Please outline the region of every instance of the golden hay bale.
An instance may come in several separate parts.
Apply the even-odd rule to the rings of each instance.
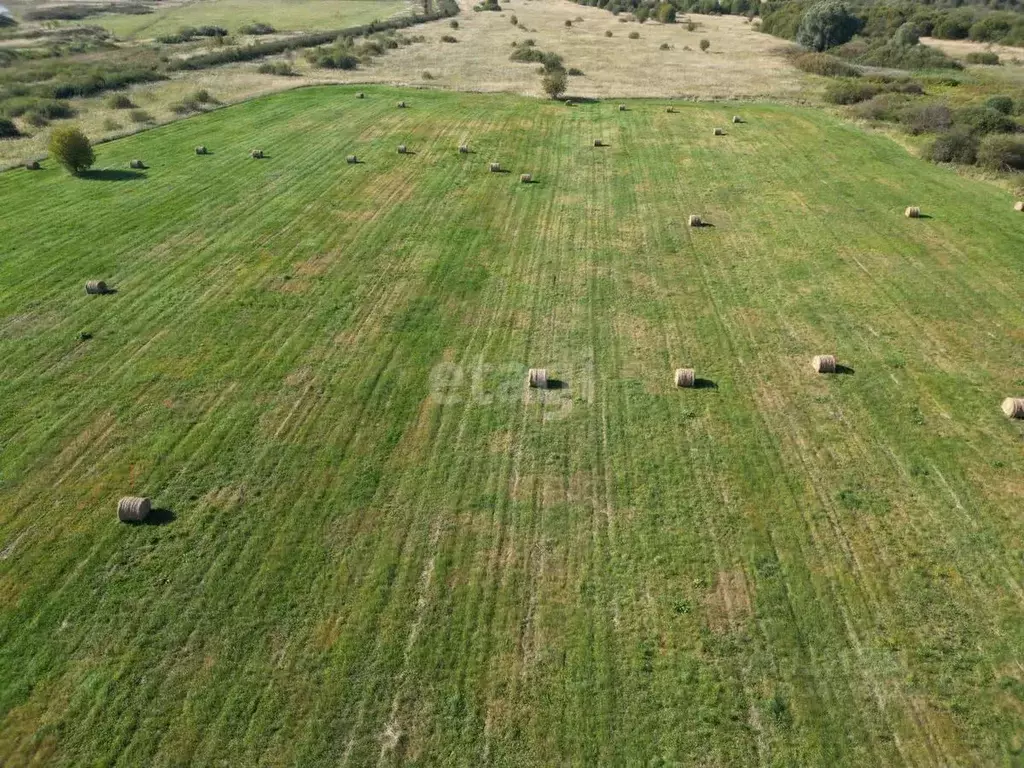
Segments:
[[[362,99],[365,98],[365,94],[362,92],[357,92],[356,94],[356,98],[358,99]]]
[[[715,128],[714,131],[714,136],[723,136],[724,134],[724,129],[720,128]]]
[[[690,215],[688,218],[688,226],[693,227],[699,227],[703,226],[703,223],[701,217],[697,215]]]
[[[356,155],[348,155],[346,158],[346,162],[349,164],[357,164],[358,160]]]
[[[535,388],[546,389],[548,382],[547,372],[546,369],[536,369],[530,368],[528,374],[529,387]]]
[[[621,111],[626,111],[627,108],[625,104],[619,104],[618,107],[618,111],[623,112]]]
[[[836,358],[832,355],[817,355],[812,360],[812,366],[815,371],[819,373],[835,373],[836,369]]]
[[[138,159],[134,159],[130,161],[129,166],[132,169],[145,169],[144,162]]]
[[[920,208],[915,206],[910,206],[905,209],[905,216],[908,218],[920,218],[921,214]]]
[[[687,368],[679,368],[681,369],[676,369],[674,378],[675,384],[678,387],[686,388],[693,387],[695,379],[695,373],[693,369]]]
[[[400,101],[396,104],[398,108],[406,108],[407,105],[405,101]]]
[[[520,182],[525,184],[532,183],[532,175],[528,173],[525,173],[520,175]]]
[[[107,287],[104,281],[96,280],[86,282],[85,289],[87,294],[105,294],[107,291]]]
[[[399,154],[404,154],[408,153],[407,146],[403,144],[398,146],[397,150]]]
[[[469,148],[467,144],[463,144],[459,146],[458,150],[460,154],[468,154],[469,152]]]
[[[200,145],[195,148],[195,155],[204,155],[208,154],[208,149],[204,146]]]
[[[1019,201],[1014,204],[1014,210],[1015,210],[1019,212],[1024,212],[1024,201]]]
[[[489,164],[489,168],[490,172],[500,172],[501,169],[500,164],[501,163],[493,162]]]
[[[1007,397],[1002,404],[1002,409],[1005,415],[1010,418],[1024,419],[1024,397],[1016,398],[1011,398]]]
[[[255,149],[250,152],[251,157],[255,159],[261,159],[265,156],[263,150],[259,149]]]
[[[149,498],[139,497],[124,497],[119,500],[117,509],[119,522],[141,522],[147,518],[151,510],[151,502]]]
[[[734,124],[738,124],[742,122],[742,120],[738,115],[734,115],[732,118],[732,123]]]
[[[32,171],[40,170],[41,167],[39,161],[33,160],[26,163],[25,166],[26,169]]]

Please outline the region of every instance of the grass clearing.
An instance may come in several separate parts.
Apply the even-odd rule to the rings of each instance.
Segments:
[[[462,764],[990,764],[1008,761],[1022,738],[1022,427],[1000,414],[1001,398],[1024,388],[1024,232],[1005,192],[911,158],[898,146],[812,109],[745,104],[742,124],[715,139],[708,127],[727,124],[735,105],[685,105],[666,115],[663,101],[563,105],[508,96],[361,88],[297,89],[99,146],[96,176],[72,180],[53,167],[1,174],[0,333],[0,757],[11,764]],[[132,527],[114,521],[118,496],[150,494],[169,524]],[[810,357],[829,350],[854,374],[823,377],[810,371]],[[543,366],[564,388],[527,391],[526,368]],[[714,386],[677,391],[671,371],[684,364]],[[105,279],[118,294],[86,297],[84,280]],[[905,220],[905,205],[920,205],[930,219]],[[134,156],[150,167],[136,176],[123,171]],[[691,211],[714,226],[686,228]],[[511,173],[487,173],[493,159]]]

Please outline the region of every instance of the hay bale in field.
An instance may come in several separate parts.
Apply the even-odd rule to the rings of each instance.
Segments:
[[[104,281],[96,280],[87,281],[85,288],[87,294],[94,295],[105,294],[107,291],[107,287]]]
[[[25,168],[30,171],[36,171],[41,169],[40,163],[36,160],[32,160],[25,164]]]
[[[124,497],[119,500],[117,510],[119,522],[140,522],[145,520],[148,516],[151,510],[151,502],[149,498],[141,497]]]
[[[1024,201],[1019,201],[1014,204],[1014,210],[1020,212],[1024,212]]]
[[[742,123],[742,119],[737,115],[732,116],[732,123],[734,124],[738,124]]]
[[[520,175],[520,182],[526,184],[532,183],[532,175],[528,173],[525,173]]]
[[[254,149],[249,153],[253,159],[264,159],[264,154],[263,150],[259,149]]]
[[[836,358],[832,355],[817,355],[812,360],[812,366],[817,373],[835,373],[836,369]]]
[[[365,98],[365,94],[362,92],[357,92],[356,94],[356,98],[358,99],[362,99]]]
[[[489,164],[489,168],[490,172],[496,173],[501,171],[500,163],[494,162]]]
[[[627,108],[625,104],[619,104],[618,107],[618,111],[622,112],[627,110]]]
[[[688,226],[693,227],[703,227],[703,222],[700,216],[696,215],[690,215],[688,218]]]
[[[129,167],[132,169],[144,169],[145,167],[144,162],[138,159],[130,160]]]
[[[677,112],[677,111],[674,107],[670,106],[666,108],[666,113],[673,114]]]
[[[346,162],[349,164],[356,164],[358,163],[358,159],[356,155],[348,155],[346,158]]]
[[[687,388],[693,387],[695,379],[695,373],[693,369],[687,368],[680,368],[675,371],[674,379],[676,387]]]
[[[208,149],[204,146],[200,145],[195,148],[195,155],[204,155],[208,154]]]
[[[725,134],[724,129],[720,128],[715,128],[714,131],[714,136],[724,136]]]
[[[406,154],[408,153],[407,146],[403,144],[398,146],[397,150],[399,154]]]
[[[1024,397],[1017,398],[1007,397],[1002,404],[1002,409],[1005,415],[1010,418],[1024,419]]]
[[[536,369],[530,368],[528,374],[528,378],[529,386],[533,388],[545,389],[547,388],[548,380],[546,369]]]
[[[920,218],[921,214],[920,208],[915,206],[910,206],[905,209],[905,216],[908,218]]]
[[[458,149],[459,153],[462,154],[468,154],[469,152],[469,148],[467,144],[461,144]]]
[[[398,102],[397,105],[398,108],[406,108],[407,106],[406,102],[404,100]]]

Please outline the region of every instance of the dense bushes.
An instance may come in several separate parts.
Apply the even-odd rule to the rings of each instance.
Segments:
[[[96,159],[88,138],[75,126],[63,126],[53,130],[50,137],[49,146],[49,152],[52,158],[74,175],[78,175],[90,167]]]
[[[969,52],[966,57],[966,61],[970,64],[995,66],[1000,64],[1000,60],[997,54],[990,52]]]
[[[824,0],[810,7],[801,19],[795,38],[796,42],[805,47],[818,52],[846,43],[858,32],[862,24],[861,20],[854,16],[844,4],[835,0]]]
[[[114,109],[132,109],[135,105],[127,94],[118,93],[116,94],[112,94],[107,100],[107,107]]]
[[[793,63],[797,68],[809,73],[830,77],[856,77],[861,74],[855,67],[836,57],[823,53],[812,52],[799,55],[793,58]]]
[[[973,106],[959,109],[954,114],[954,121],[955,125],[978,135],[986,135],[992,133],[1013,133],[1019,131],[1019,126],[1011,117],[993,109],[983,106]]]
[[[281,76],[293,76],[297,74],[290,62],[265,62],[260,64],[257,71],[262,74],[269,74]]]
[[[983,138],[977,152],[977,164],[992,170],[1011,171],[1024,171],[1024,139],[1003,135],[993,135]]]
[[[274,34],[277,30],[271,25],[259,22],[256,22],[252,24],[243,26],[237,30],[239,34],[255,36]]]
[[[5,139],[16,138],[20,136],[20,133],[11,119],[0,117],[0,139]]]
[[[1010,96],[993,96],[986,100],[985,107],[996,111],[1006,115],[1010,115],[1014,114],[1015,102]]]
[[[23,15],[26,20],[36,21],[79,20],[95,15],[106,13],[113,13],[134,14],[138,15],[151,13],[152,9],[147,5],[139,3],[76,4],[56,5],[26,11]]]
[[[880,92],[880,88],[875,84],[867,82],[857,82],[844,80],[827,85],[824,95],[825,101],[832,104],[841,105],[850,105],[865,101],[875,96]]]
[[[972,164],[976,162],[979,142],[977,138],[970,133],[960,130],[954,130],[937,137],[927,150],[926,155],[934,162],[966,164]]]
[[[181,29],[175,34],[158,37],[157,41],[164,44],[175,44],[187,42],[202,37],[224,37],[228,35],[228,30],[222,27],[214,26],[203,26],[201,27],[185,27]]]

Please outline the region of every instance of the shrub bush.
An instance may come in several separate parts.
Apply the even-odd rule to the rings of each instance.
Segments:
[[[901,112],[906,106],[906,100],[896,94],[882,93],[853,106],[852,111],[855,116],[861,119],[889,122],[899,122]]]
[[[828,77],[860,77],[860,72],[857,68],[834,56],[824,53],[810,52],[796,56],[793,60],[794,65],[800,70],[810,73]]]
[[[107,107],[114,109],[131,109],[135,106],[131,100],[126,94],[120,93],[116,93],[107,98]]]
[[[65,168],[73,175],[78,175],[90,167],[96,160],[89,140],[81,130],[74,126],[62,126],[53,130],[50,137],[49,146],[49,152],[52,158]]]
[[[864,82],[855,82],[847,80],[834,82],[827,86],[824,96],[825,101],[832,104],[845,105],[855,104],[870,99],[879,93],[879,87],[873,84]]]
[[[835,0],[824,0],[809,8],[801,19],[795,38],[796,42],[805,47],[819,52],[848,42],[858,31],[861,25],[860,20],[849,11],[843,3]]]
[[[561,95],[565,93],[567,86],[567,79],[565,70],[558,68],[554,68],[547,71],[542,78],[542,87],[546,94],[554,99],[558,99]]]
[[[971,52],[966,55],[965,59],[969,64],[995,66],[1000,64],[999,56],[995,53],[991,52]]]
[[[640,39],[640,35],[638,31],[633,31],[628,34],[628,38],[631,39]]]
[[[188,42],[199,37],[222,37],[227,36],[228,30],[222,27],[214,26],[204,26],[200,27],[186,27],[182,28],[175,34],[162,36],[157,38],[157,42],[164,44],[176,44]]]
[[[283,61],[281,62],[267,62],[261,63],[258,67],[258,72],[262,74],[268,74],[280,76],[294,76],[297,74],[291,63]]]
[[[1003,135],[991,135],[982,139],[977,152],[977,161],[979,165],[993,170],[1012,171],[1024,171],[1024,139]]]
[[[424,71],[421,76],[423,80],[432,80],[434,79],[434,75],[428,71]]]
[[[136,109],[129,112],[129,119],[136,123],[150,123],[155,122],[153,117],[146,111],[140,109]]]
[[[13,121],[7,118],[0,118],[0,139],[7,139],[16,138],[21,135]]]
[[[1010,117],[993,109],[982,106],[974,106],[958,109],[954,114],[954,122],[957,126],[969,131],[978,135],[985,135],[995,133],[1013,133],[1019,130],[1018,124]]]
[[[928,158],[937,163],[948,163],[973,164],[976,160],[979,142],[977,138],[968,132],[961,130],[953,130],[938,136],[927,149],[926,154]]]
[[[670,45],[666,42],[667,43],[662,43],[659,47],[660,50],[670,50]]]
[[[459,41],[454,36],[448,35],[442,35],[440,41],[446,43],[456,43]]]
[[[572,26],[572,21],[567,19],[568,20],[565,20],[564,24],[567,28],[571,28]]]
[[[711,44],[708,39],[701,39],[699,45],[701,51],[705,52],[709,49]]]
[[[900,111],[898,119],[908,132],[915,136],[925,133],[939,133],[947,131],[951,126],[953,122],[952,112],[946,104],[930,104],[909,106]]]
[[[996,111],[1006,115],[1012,115],[1015,107],[1014,100],[1009,96],[993,96],[986,100],[985,107]]]
[[[274,34],[277,30],[271,25],[259,22],[256,22],[252,24],[243,26],[237,30],[239,34],[255,36]]]
[[[609,38],[613,37],[613,32],[610,30],[606,30],[605,35],[605,36]]]
[[[459,23],[457,20],[454,20],[450,21],[449,25],[451,29],[455,30],[459,29]],[[515,19],[515,15],[511,18]],[[513,25],[517,22],[513,21]]]
[[[906,22],[899,27],[893,37],[893,42],[898,45],[903,46],[913,46],[918,44],[920,40],[920,32],[916,24],[910,22]]]
[[[891,42],[887,42],[882,44],[869,46],[867,50],[855,59],[858,63],[870,66],[910,70],[925,69],[962,69],[962,65],[945,55],[942,51],[925,45],[905,46]]]
[[[514,13],[510,18],[510,23],[514,26],[518,26],[519,22],[517,17]]]
[[[575,67],[570,67],[567,71],[567,75],[572,76],[584,76],[584,72],[580,69]]]
[[[103,125],[103,129],[108,132],[116,131],[121,129],[122,125],[112,118],[108,117],[104,119]]]

